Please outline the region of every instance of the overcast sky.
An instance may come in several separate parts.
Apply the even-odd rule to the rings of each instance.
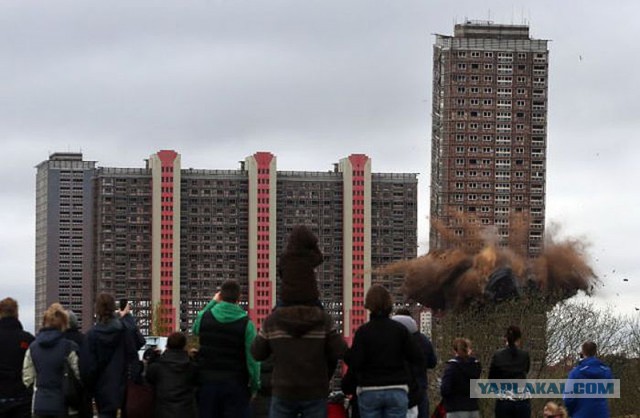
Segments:
[[[15,296],[21,304],[21,320],[33,331],[35,196],[35,166],[55,151],[82,151],[85,157],[104,166],[142,167],[144,158],[161,149],[174,149],[182,154],[183,168],[237,168],[237,161],[259,150],[276,153],[280,170],[329,170],[334,162],[351,153],[366,153],[372,158],[374,172],[420,172],[420,252],[427,252],[432,48],[434,33],[453,34],[453,24],[468,19],[492,19],[495,23],[530,23],[532,37],[551,40],[547,196],[547,223],[560,223],[562,236],[579,236],[591,242],[590,255],[603,284],[595,298],[599,303],[614,305],[620,312],[640,316],[640,273],[637,244],[640,233],[638,181],[640,174],[640,141],[636,140],[640,107],[637,71],[640,5],[636,1],[598,2],[587,1],[365,0],[218,0],[202,1],[70,2],[57,0],[49,3],[26,1],[0,2],[0,135],[4,157],[0,169],[0,231],[0,297]]]

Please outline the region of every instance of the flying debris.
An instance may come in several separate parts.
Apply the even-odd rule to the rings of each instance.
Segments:
[[[624,282],[628,282],[629,280],[626,278],[623,279]]]
[[[427,254],[414,259],[397,262],[383,267],[373,273],[383,275],[404,275],[403,291],[408,300],[416,302],[435,310],[460,310],[477,303],[498,303],[505,300],[519,298],[528,293],[542,294],[556,300],[562,300],[571,297],[581,290],[590,294],[597,283],[597,277],[587,261],[586,245],[576,240],[554,242],[550,239],[539,256],[532,258],[527,258],[508,248],[497,247],[495,240],[485,239],[488,243],[481,249],[474,253],[459,249],[433,250]]]

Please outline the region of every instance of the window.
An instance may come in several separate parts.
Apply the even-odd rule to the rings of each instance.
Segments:
[[[456,77],[456,81],[461,82],[465,82],[466,80],[466,76],[464,75],[457,75]]]
[[[490,83],[493,81],[493,76],[485,76],[484,79],[485,82]]]
[[[492,105],[492,99],[483,99],[483,105]]]
[[[461,70],[466,70],[466,63],[458,63],[457,66],[458,69]]]
[[[470,103],[472,106],[476,106],[479,105],[479,99],[470,99]]]
[[[493,56],[493,52],[485,52],[485,58],[492,58]]]
[[[492,112],[490,111],[483,111],[483,117],[488,118],[492,117]]]
[[[475,93],[475,94],[479,93],[479,88],[477,87],[471,87],[470,89],[471,93]]]
[[[459,98],[458,100],[457,98],[457,105],[460,106],[464,106],[465,104],[465,99],[463,99]]]
[[[465,126],[464,122],[457,122],[456,124],[456,128],[459,130],[463,130],[465,127]]]
[[[471,65],[471,69],[477,69],[479,68],[479,64],[475,63],[472,63]]]
[[[492,92],[492,88],[490,87],[485,87],[484,89],[484,93],[487,94],[491,94]]]
[[[464,135],[462,134],[456,134],[456,141],[460,142],[464,141]]]
[[[459,59],[460,58],[465,58],[466,56],[466,52],[464,51],[459,51],[457,55]]]
[[[475,83],[479,82],[479,76],[475,75],[470,76],[471,82]]]
[[[517,82],[520,83],[526,83],[526,77],[522,76],[518,76],[517,78]]]
[[[464,94],[466,90],[466,88],[464,87],[459,87],[458,86],[457,91],[460,94]]]
[[[491,70],[493,68],[493,64],[488,63],[484,65],[484,69],[487,70]]]
[[[519,52],[521,53],[518,53],[517,58],[520,59],[525,59],[527,58],[527,54],[523,52]]]
[[[480,56],[480,52],[476,51],[472,51],[471,53],[471,57],[476,58]]]

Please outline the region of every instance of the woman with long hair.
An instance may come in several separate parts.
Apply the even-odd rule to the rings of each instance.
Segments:
[[[465,338],[456,338],[453,342],[453,350],[455,357],[447,361],[441,384],[441,393],[447,418],[480,418],[478,400],[470,397],[470,379],[479,379],[481,371],[481,364],[472,356],[471,341]]]
[[[512,325],[507,328],[504,338],[506,347],[494,353],[490,366],[489,375],[489,379],[526,379],[530,368],[530,360],[529,353],[521,349],[522,333],[518,326]],[[523,399],[519,396],[515,394],[504,394],[503,398],[497,400],[495,408],[495,418],[529,418],[531,414],[531,405],[529,399]]]
[[[130,304],[117,313],[115,299],[110,294],[102,293],[96,297],[95,309],[97,320],[95,325],[90,329],[86,336],[85,343],[80,352],[80,370],[84,384],[95,400],[99,418],[115,418],[120,410],[124,408],[128,375],[130,365],[138,361],[137,350],[143,346],[144,339],[137,329],[134,319],[130,312]]]
[[[379,285],[373,285],[366,294],[364,307],[370,311],[370,321],[359,327],[355,334],[352,346],[347,353],[345,360],[355,377],[360,417],[365,418],[375,417],[386,418],[405,418],[407,414],[409,385],[411,380],[410,366],[424,362],[422,353],[405,326],[391,319],[390,315],[393,306],[391,296],[385,288]]]
[[[32,410],[35,417],[40,418],[67,417],[76,415],[76,411],[72,410],[65,400],[65,395],[63,390],[65,375],[65,362],[69,365],[66,370],[70,370],[79,379],[77,345],[72,341],[65,339],[63,333],[68,326],[68,317],[66,312],[60,304],[54,303],[45,312],[41,329],[25,354],[23,373],[23,381],[26,387],[34,386],[34,390]]]

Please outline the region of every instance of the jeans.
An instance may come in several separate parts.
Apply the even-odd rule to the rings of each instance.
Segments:
[[[529,400],[516,401],[498,400],[495,406],[495,418],[529,418],[531,415],[531,406]]]
[[[248,387],[238,382],[232,381],[223,381],[225,382],[205,383],[198,389],[198,405],[200,418],[249,418],[249,404],[250,396]]]
[[[327,418],[327,400],[325,399],[310,400],[306,401],[300,400],[288,400],[274,396],[271,399],[271,404],[269,418],[296,418],[299,416],[303,418]]]
[[[360,416],[362,418],[406,418],[408,407],[408,395],[406,391],[401,389],[383,389],[381,390],[365,390],[358,395],[358,401]]]
[[[478,411],[457,411],[455,412],[450,412],[446,413],[446,418],[480,418],[480,412]]]

